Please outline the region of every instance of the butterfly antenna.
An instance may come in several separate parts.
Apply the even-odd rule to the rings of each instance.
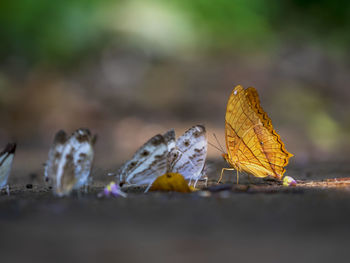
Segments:
[[[220,148],[213,144],[208,141],[209,146],[210,145],[219,151],[222,152],[222,150]]]
[[[215,133],[214,136],[216,140],[217,144],[218,142],[219,147],[217,147],[217,146],[213,144],[208,141],[209,146],[210,145],[219,151],[223,153],[225,153],[218,140],[216,136],[215,137]]]
[[[213,135],[216,140],[216,141],[218,144],[222,152],[225,153],[225,150],[224,152],[223,148],[220,143],[215,133],[213,133]]]

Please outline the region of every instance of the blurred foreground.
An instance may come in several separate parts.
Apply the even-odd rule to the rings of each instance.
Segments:
[[[350,212],[349,214],[350,194],[349,189],[319,189],[309,190],[292,187],[273,188],[269,191],[259,191],[269,182],[255,178],[252,187],[234,187],[232,192],[228,186],[225,191],[214,192],[208,197],[201,196],[197,193],[188,194],[170,193],[152,193],[144,194],[139,191],[129,193],[128,198],[97,199],[96,195],[109,179],[97,169],[94,173],[94,182],[89,194],[74,195],[68,198],[57,198],[35,177],[19,180],[12,187],[12,192],[9,197],[3,192],[0,199],[0,214],[2,262],[49,262],[75,261],[94,262],[98,261],[149,262],[212,262],[218,260],[222,261],[269,262],[307,262],[314,261],[318,262],[343,261],[347,258]],[[304,167],[295,167],[288,170],[290,176],[305,180],[314,180],[335,177],[349,177],[350,169],[348,164],[337,163],[317,164]],[[216,181],[224,162],[208,162],[212,168],[209,178],[211,182]],[[235,174],[227,172],[224,178],[229,187]],[[241,175],[241,186],[249,185],[246,175]],[[25,183],[33,183],[33,188],[27,189]],[[23,174],[16,174],[15,178],[26,178]]]

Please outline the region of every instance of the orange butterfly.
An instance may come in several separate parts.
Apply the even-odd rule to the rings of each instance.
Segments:
[[[286,149],[278,134],[274,129],[272,125],[271,120],[261,106],[258,94],[255,88],[251,87],[245,90],[242,86],[238,85],[234,89],[229,97],[225,119],[225,134],[227,153],[223,154],[224,159],[234,168],[223,168],[218,182],[221,181],[224,170],[237,170],[237,184],[238,182],[238,172],[243,171],[250,173],[257,177],[261,177],[272,176],[281,180],[285,171],[284,167],[288,164],[289,158],[294,155],[289,153]]]

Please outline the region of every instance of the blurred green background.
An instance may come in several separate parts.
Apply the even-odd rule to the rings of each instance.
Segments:
[[[224,145],[224,117],[228,96],[235,85],[255,86],[260,94],[262,106],[269,114],[287,149],[295,155],[292,162],[299,164],[328,160],[348,160],[350,145],[350,62],[350,2],[343,0],[269,0],[265,1],[223,0],[175,0],[171,1],[151,0],[63,0],[59,1],[37,0],[1,0],[0,5],[0,135],[2,145],[13,139],[19,143],[16,161],[17,165],[36,169],[45,160],[55,132],[61,128],[71,132],[78,127],[88,127],[99,136],[96,159],[100,165],[117,165],[127,158],[152,135],[174,127],[178,135],[194,124],[201,123],[207,125],[209,141],[215,143],[212,135],[214,131]],[[209,156],[220,158],[219,153],[210,147]]]

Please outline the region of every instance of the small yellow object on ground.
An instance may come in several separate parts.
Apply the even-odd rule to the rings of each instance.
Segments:
[[[177,173],[166,173],[156,179],[153,183],[150,189],[150,191],[172,191],[185,193],[189,193],[195,190],[195,188],[191,187],[188,186],[188,183],[181,174]]]

